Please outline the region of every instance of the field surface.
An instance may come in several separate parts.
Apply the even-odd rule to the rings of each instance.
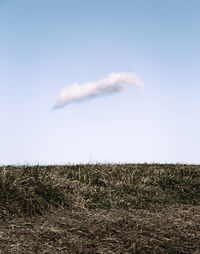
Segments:
[[[86,165],[39,166],[0,166],[0,253],[83,253],[186,253],[200,254],[200,166],[195,165],[165,164],[90,164]]]

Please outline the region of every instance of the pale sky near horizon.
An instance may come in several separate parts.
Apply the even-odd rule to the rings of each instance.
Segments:
[[[145,163],[185,163],[200,164],[200,159],[200,8],[200,0],[194,0],[83,0],[0,0],[0,165],[15,164],[49,164],[110,162]],[[130,86],[125,90],[117,93],[88,100],[77,103],[72,103],[58,110],[51,110],[59,98],[60,90],[74,83],[81,84],[105,78],[112,72],[135,72],[144,81],[144,90],[134,86]]]

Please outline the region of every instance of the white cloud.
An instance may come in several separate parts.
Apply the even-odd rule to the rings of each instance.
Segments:
[[[142,87],[144,86],[143,82],[137,74],[132,72],[120,72],[118,73],[112,73],[107,77],[103,79],[92,82],[85,83],[81,85],[75,83],[61,90],[59,100],[54,107],[54,109],[63,107],[68,104],[72,102],[79,102],[84,100],[87,99],[99,96],[109,94],[123,90],[126,87],[131,84],[136,85]]]

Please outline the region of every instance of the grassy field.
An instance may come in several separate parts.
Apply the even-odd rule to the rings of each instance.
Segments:
[[[90,164],[86,165],[46,166],[1,166],[0,171],[0,253],[107,253],[200,253],[200,166],[195,165],[165,164]]]

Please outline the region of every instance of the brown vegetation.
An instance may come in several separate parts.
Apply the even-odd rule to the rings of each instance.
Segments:
[[[200,253],[200,167],[195,165],[141,164],[122,164],[90,165],[42,166],[8,166],[0,168],[0,253],[196,253]]]

